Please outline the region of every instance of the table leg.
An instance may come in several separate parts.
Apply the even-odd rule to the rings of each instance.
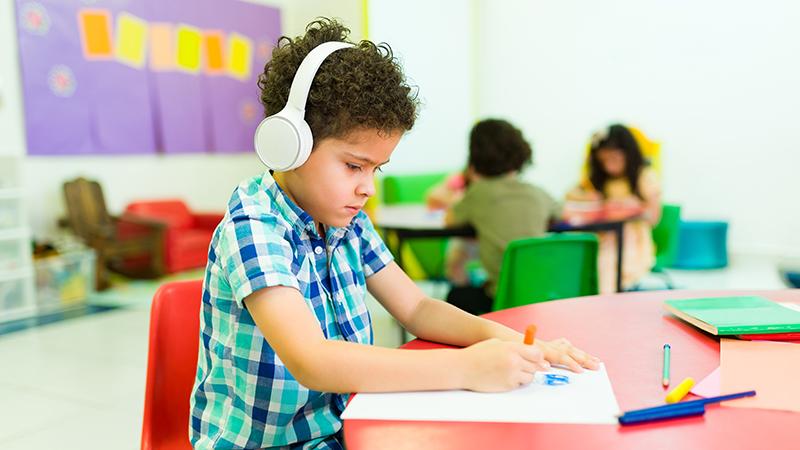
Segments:
[[[403,234],[398,232],[399,233],[395,233],[397,244],[396,253],[394,256],[396,262],[401,269],[404,270],[402,259]],[[396,323],[397,322],[399,330],[400,341],[399,345],[403,345],[406,341],[406,332],[402,324],[395,318]]]
[[[618,292],[622,292],[623,260],[623,250],[624,228],[624,223],[620,222],[615,230],[616,234],[617,246],[617,267],[616,290]]]

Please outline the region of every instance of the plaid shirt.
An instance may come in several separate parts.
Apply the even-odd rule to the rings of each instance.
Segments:
[[[272,349],[243,305],[243,299],[257,290],[272,286],[289,286],[300,291],[327,339],[372,344],[371,320],[365,304],[365,278],[379,271],[393,258],[364,213],[360,212],[346,228],[329,228],[326,233],[327,247],[311,217],[291,201],[268,172],[241,183],[232,195],[225,217],[214,232],[205,275],[201,314],[198,369],[191,399],[190,438],[195,448],[255,448],[284,446],[295,448],[340,448],[341,413],[349,396],[310,390],[298,383]]]

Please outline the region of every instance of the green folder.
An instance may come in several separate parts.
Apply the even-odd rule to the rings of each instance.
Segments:
[[[720,297],[674,300],[665,301],[665,308],[671,313],[697,327],[715,335],[764,334],[795,332],[800,331],[800,312],[784,306],[762,297],[754,296],[744,296],[740,297]]]

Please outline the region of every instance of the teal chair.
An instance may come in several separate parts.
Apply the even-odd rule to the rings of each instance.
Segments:
[[[683,269],[711,269],[722,268],[728,266],[727,241],[728,223],[721,221],[680,221],[680,244],[674,266]]]
[[[504,253],[493,310],[498,310],[559,299],[598,294],[598,276],[597,271],[598,241],[596,235],[589,233],[564,233],[535,238],[526,238],[510,242]]]
[[[383,178],[382,187],[383,203],[387,205],[412,204],[424,204],[427,191],[447,178],[448,173],[430,173],[428,174],[402,175],[391,175]],[[445,256],[448,239],[425,239],[412,239],[405,241],[423,273],[421,278],[439,280],[445,280]],[[391,249],[395,252],[404,250],[401,249]]]

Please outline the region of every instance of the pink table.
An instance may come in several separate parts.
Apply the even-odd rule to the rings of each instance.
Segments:
[[[576,345],[600,357],[605,362],[620,408],[628,410],[662,403],[665,392],[660,383],[663,343],[672,345],[671,371],[672,387],[688,375],[699,381],[719,365],[719,339],[694,328],[663,311],[662,302],[666,299],[739,295],[761,295],[776,301],[800,303],[800,290],[776,291],[665,291],[585,297],[537,304],[491,313],[484,316],[522,331],[530,322],[538,326],[537,336],[545,340],[565,336]],[[495,449],[528,448],[568,450],[573,449],[762,449],[800,449],[800,413],[709,406],[705,416],[622,428],[616,425],[530,424],[345,420],[344,433],[348,450],[407,449]],[[441,345],[413,340],[406,348],[423,349],[435,348]]]

